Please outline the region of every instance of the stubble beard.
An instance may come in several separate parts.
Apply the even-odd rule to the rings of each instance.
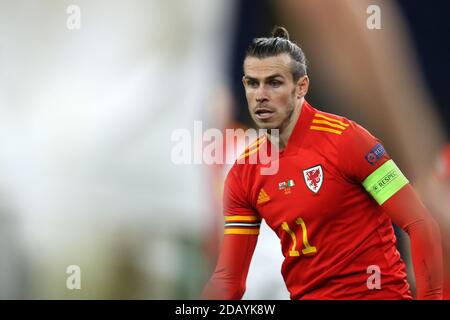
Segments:
[[[273,128],[267,128],[267,132],[271,135],[271,130],[279,130],[278,133],[279,136],[283,131],[284,129],[288,127],[292,120],[292,116],[293,116],[295,109],[295,101],[293,98],[290,102],[290,106],[287,114],[282,121],[277,127]]]

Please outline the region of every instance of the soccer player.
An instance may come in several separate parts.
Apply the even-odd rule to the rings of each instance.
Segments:
[[[392,221],[407,232],[410,238],[418,299],[442,299],[442,251],[439,229],[405,177],[387,153],[380,141],[359,125],[346,118],[317,110],[305,100],[309,85],[305,56],[301,48],[291,41],[285,28],[275,27],[272,37],[254,39],[245,54],[243,79],[250,115],[259,128],[268,129],[268,134],[261,137],[247,149],[241,157],[248,157],[266,144],[269,150],[277,150],[274,146],[279,145],[279,170],[273,175],[261,175],[262,163],[235,162],[225,181],[224,200],[225,234],[217,266],[203,293],[203,297],[215,299],[240,299],[245,291],[246,276],[257,241],[261,219],[265,220],[270,227],[280,238],[283,256],[282,274],[292,299],[412,299],[404,264],[396,247],[396,240],[392,226]],[[279,138],[275,141],[271,129],[279,129]]]

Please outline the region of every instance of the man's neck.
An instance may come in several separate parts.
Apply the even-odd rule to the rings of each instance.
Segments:
[[[277,137],[273,135],[270,136],[270,141],[271,139],[272,143],[278,142],[279,148],[281,150],[285,149],[285,148],[292,133],[299,119],[302,108],[304,102],[304,98],[302,98],[295,107],[294,111],[289,122],[286,126],[285,128],[281,129],[280,128],[279,137]]]

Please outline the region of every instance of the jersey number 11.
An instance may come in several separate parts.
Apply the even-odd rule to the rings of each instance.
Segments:
[[[302,237],[304,248],[302,249],[302,253],[306,255],[309,254],[313,254],[317,252],[317,250],[315,246],[311,246],[308,241],[307,232],[306,226],[302,218],[297,218],[296,220],[296,224],[301,226],[302,232]],[[282,225],[282,229],[288,233],[291,237],[293,243],[291,248],[289,251],[289,256],[300,256],[300,251],[296,250],[297,242],[297,238],[294,232],[290,230],[288,223],[283,221]]]

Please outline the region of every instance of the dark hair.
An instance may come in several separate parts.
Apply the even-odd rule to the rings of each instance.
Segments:
[[[275,26],[272,32],[272,37],[254,38],[246,52],[246,57],[250,57],[265,58],[280,55],[278,54],[288,53],[293,61],[291,71],[295,82],[302,76],[307,75],[307,63],[304,52],[302,50],[297,44],[289,40],[289,32],[283,27]]]

